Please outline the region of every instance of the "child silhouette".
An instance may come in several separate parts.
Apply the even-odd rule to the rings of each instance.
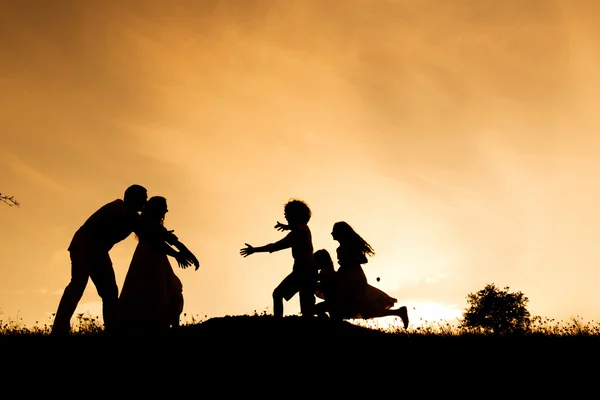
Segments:
[[[336,251],[339,267],[333,276],[334,283],[328,286],[333,289],[333,293],[326,295],[326,305],[321,307],[327,307],[332,316],[338,316],[344,319],[351,319],[356,318],[367,319],[388,316],[398,316],[402,320],[404,328],[408,328],[409,320],[406,306],[396,309],[392,309],[397,300],[381,290],[369,284],[361,265],[368,262],[367,255],[371,256],[375,254],[373,248],[345,221],[335,222],[332,231],[332,238],[340,243]],[[320,270],[332,268],[333,264],[329,255],[325,250],[319,250],[327,253],[314,258],[319,262],[316,266]]]
[[[302,317],[310,317],[314,316],[315,294],[317,272],[314,265],[312,237],[308,224],[311,217],[311,210],[303,200],[291,199],[284,205],[284,216],[289,224],[283,224],[278,221],[274,228],[280,231],[290,231],[287,235],[279,241],[259,247],[254,247],[246,243],[246,247],[240,250],[240,254],[244,257],[260,252],[273,252],[291,248],[292,256],[294,260],[292,272],[283,279],[273,292],[273,311],[275,317],[283,317],[283,299],[289,301],[295,294],[299,293],[301,313]]]

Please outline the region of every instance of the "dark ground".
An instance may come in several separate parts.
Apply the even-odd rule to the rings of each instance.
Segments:
[[[385,332],[355,325],[348,322],[338,322],[317,318],[306,319],[296,316],[290,316],[280,319],[263,315],[250,316],[228,316],[215,318],[193,325],[183,326],[160,337],[141,336],[129,337],[113,337],[103,334],[76,336],[61,338],[46,336],[29,336],[25,335],[0,337],[0,354],[36,349],[42,352],[92,350],[123,348],[127,351],[143,350],[150,346],[157,351],[165,350],[177,355],[177,350],[190,357],[200,353],[206,356],[218,350],[223,354],[233,351],[254,353],[284,357],[288,354],[308,355],[339,354],[356,354],[359,358],[367,352],[376,356],[378,352],[389,357],[400,355],[403,359],[413,354],[412,362],[429,355],[437,358],[456,357],[453,362],[458,362],[473,351],[473,361],[495,358],[544,356],[549,353],[557,357],[566,352],[570,353],[572,358],[581,353],[589,355],[600,349],[600,337],[584,337],[580,336],[558,337],[545,336],[525,337],[516,336],[498,337],[456,335],[450,336],[417,334],[400,331],[396,333]]]
[[[458,394],[462,397],[538,397],[543,393],[573,397],[577,392],[591,388],[599,372],[600,339],[595,337],[503,337],[432,336],[388,333],[350,324],[318,319],[305,320],[299,317],[275,318],[271,316],[227,316],[184,327],[163,337],[144,337],[74,336],[66,338],[14,336],[0,337],[0,355],[3,367],[1,376],[6,388],[33,389],[45,381],[50,389],[58,385],[86,385],[86,391],[79,396],[89,397],[114,386],[111,396],[122,387],[155,395],[153,387],[162,387],[166,390],[187,390],[194,395],[211,398],[222,396],[205,392],[207,387],[216,386],[222,395],[242,392],[248,395],[268,397],[263,391],[276,391],[278,397],[299,397],[302,390],[317,398],[323,385],[337,393],[355,397],[382,396],[390,390],[394,396],[416,395],[430,397],[435,393],[443,395]],[[34,386],[23,382],[11,387],[10,383],[22,382],[26,376]]]

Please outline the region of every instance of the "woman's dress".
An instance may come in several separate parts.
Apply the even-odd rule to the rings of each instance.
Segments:
[[[151,333],[164,332],[172,326],[177,325],[183,309],[182,282],[175,274],[167,255],[160,249],[159,244],[150,239],[144,239],[140,238],[128,270],[119,299],[119,311],[121,326],[124,332],[132,332]]]

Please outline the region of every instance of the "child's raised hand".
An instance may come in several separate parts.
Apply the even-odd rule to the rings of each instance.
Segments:
[[[279,231],[283,231],[290,230],[290,229],[289,225],[283,224],[278,221],[277,220],[277,224],[273,227]]]
[[[240,254],[244,257],[246,257],[254,253],[254,247],[246,243],[244,244],[248,247],[240,249]]]

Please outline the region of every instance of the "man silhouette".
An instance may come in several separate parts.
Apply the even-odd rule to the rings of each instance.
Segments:
[[[143,208],[148,198],[146,189],[142,186],[134,184],[127,188],[122,199],[117,199],[103,206],[90,216],[74,235],[68,249],[71,261],[71,278],[69,283],[66,287],[58,306],[51,332],[55,335],[68,334],[70,330],[70,321],[87,285],[89,277],[92,280],[102,301],[102,309],[105,331],[112,334],[117,330],[118,316],[118,289],[112,262],[108,253],[115,244],[125,239],[134,231],[138,236],[149,234],[144,228],[139,217],[139,213]],[[181,267],[186,267],[198,261],[183,252],[176,252],[166,243],[178,243],[177,238],[171,231],[167,231],[162,238],[165,242],[165,252],[175,258]]]

